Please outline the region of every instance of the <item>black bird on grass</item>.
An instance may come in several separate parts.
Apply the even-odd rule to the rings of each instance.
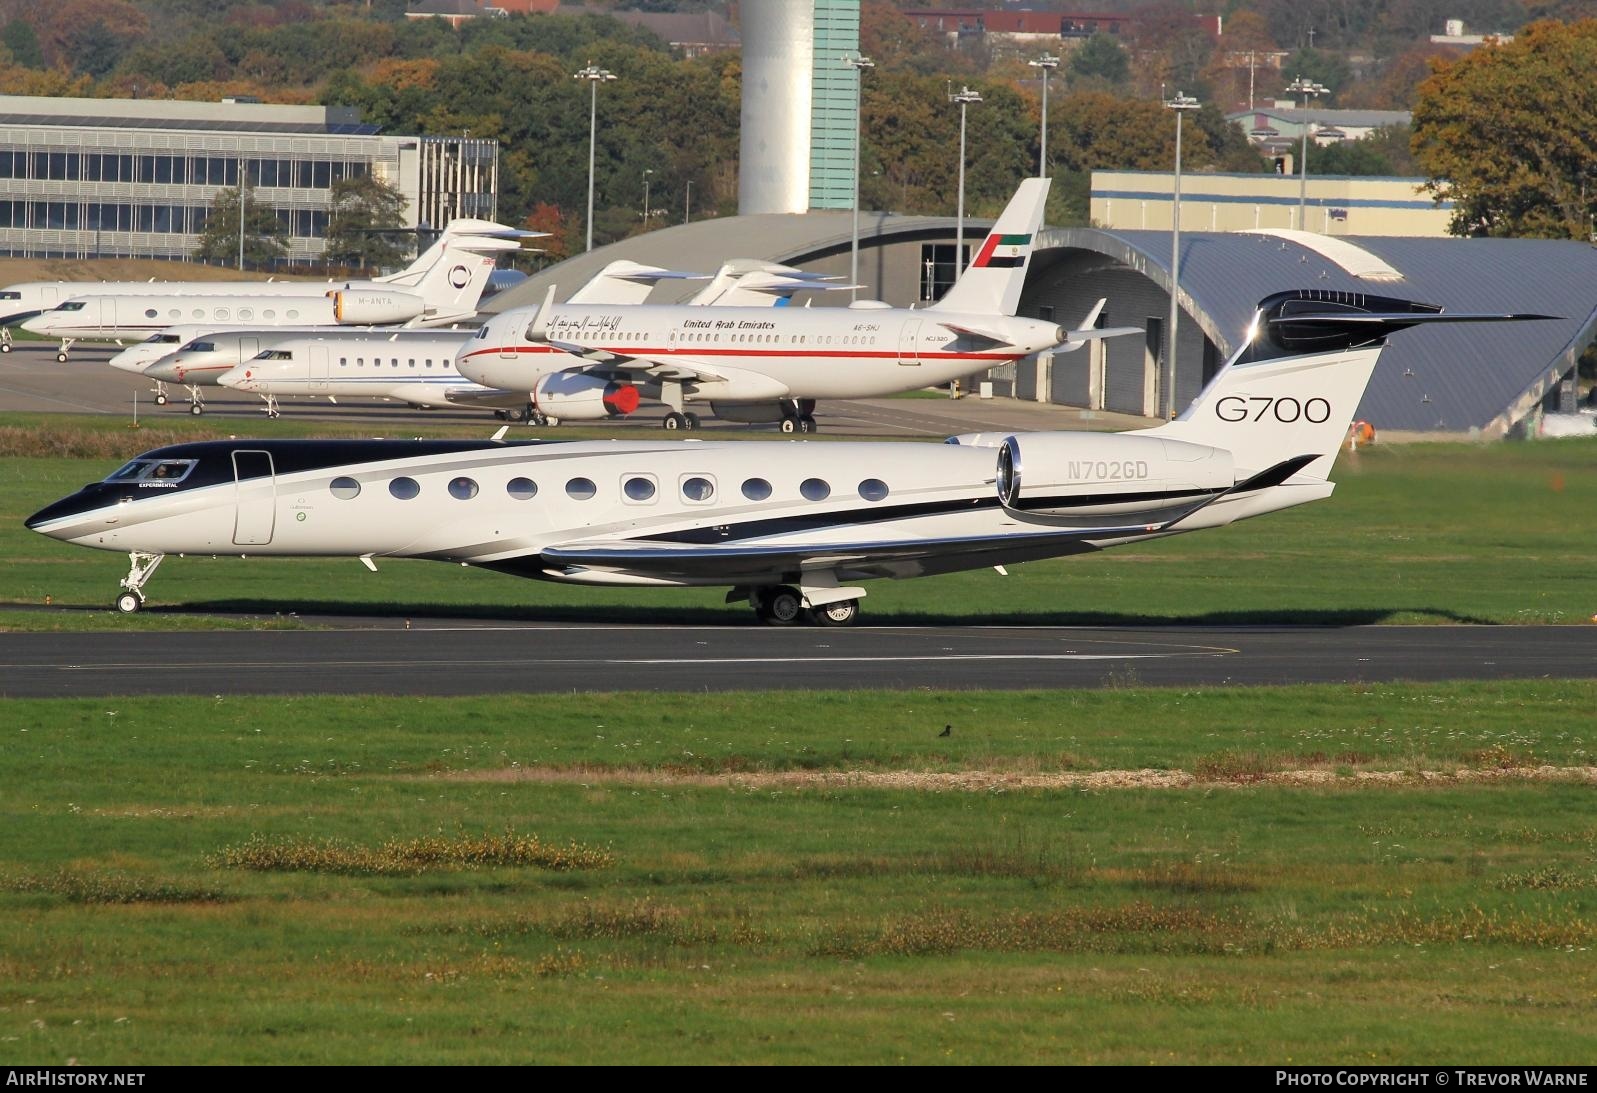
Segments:
[[[952,728],[951,724],[945,724],[945,726],[941,733],[938,734],[940,738],[945,737],[950,737],[951,735]]]

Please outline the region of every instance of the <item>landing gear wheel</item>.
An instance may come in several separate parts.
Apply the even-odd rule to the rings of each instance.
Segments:
[[[797,431],[803,434],[807,434],[815,432],[817,428],[815,420],[812,416],[806,414],[801,416],[797,420]]]
[[[59,363],[66,363],[68,360],[68,356],[66,352],[62,351],[57,353],[56,358]]]
[[[0,344],[0,353],[4,353],[9,354],[12,350],[11,342],[7,341]]]
[[[190,414],[197,416],[203,414],[203,405],[197,402],[191,404],[189,410]]]
[[[688,430],[698,430],[701,426],[700,416],[695,413],[689,412],[683,415],[685,418]]]
[[[158,406],[164,406],[169,402],[168,397],[163,393],[157,393],[154,397],[154,403]]]
[[[791,434],[799,431],[799,424],[797,419],[789,417],[784,417],[780,424],[780,430],[785,434]]]
[[[134,614],[142,608],[142,601],[139,596],[132,592],[124,592],[115,599],[114,606],[119,613],[126,614]]]
[[[836,627],[852,625],[857,620],[859,612],[859,600],[845,600],[832,602],[819,607],[811,608],[807,612],[810,620],[814,625]]]
[[[758,618],[767,625],[790,626],[799,621],[804,611],[802,596],[797,590],[789,586],[780,586],[773,589],[762,590],[759,594],[755,610]]]
[[[688,417],[680,412],[672,411],[667,414],[663,421],[663,428],[669,431],[684,430],[693,428]]]

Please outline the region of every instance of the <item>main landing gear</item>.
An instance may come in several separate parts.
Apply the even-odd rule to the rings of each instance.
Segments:
[[[128,576],[121,580],[120,584],[124,591],[115,598],[114,606],[117,611],[124,614],[133,614],[141,609],[145,600],[143,587],[164,559],[165,555],[140,552],[129,553],[130,569]]]
[[[698,414],[687,412],[680,412],[673,410],[666,415],[663,421],[663,428],[668,431],[687,430],[698,430],[701,426],[701,420]]]
[[[0,353],[11,353],[13,346],[13,338],[9,327],[0,327]]]
[[[269,419],[275,419],[281,416],[277,400],[274,395],[266,394],[261,396],[265,404],[264,411]],[[198,414],[199,410],[190,410]]]
[[[857,622],[860,602],[856,599],[839,600],[815,607],[805,607],[803,594],[796,588],[786,585],[754,590],[750,597],[757,618],[766,625],[787,626],[803,623],[820,626],[847,626]]]
[[[783,400],[782,405],[783,417],[779,427],[784,434],[811,434],[818,429],[813,413],[815,406],[815,399],[799,399],[797,400]]]

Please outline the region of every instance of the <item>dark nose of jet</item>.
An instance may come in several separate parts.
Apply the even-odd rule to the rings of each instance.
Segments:
[[[102,505],[106,502],[95,494],[99,492],[91,486],[42,508],[23,521],[28,529],[38,531],[44,526],[63,518],[82,514]]]

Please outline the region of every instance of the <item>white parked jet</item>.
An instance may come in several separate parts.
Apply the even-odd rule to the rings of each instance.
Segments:
[[[159,292],[178,295],[319,296],[336,287],[371,288],[414,286],[439,261],[445,241],[458,236],[496,236],[504,238],[534,238],[548,234],[525,231],[474,218],[458,218],[445,227],[436,241],[404,270],[379,278],[332,282],[302,280],[226,281],[56,281],[16,283],[0,290],[0,326],[18,323],[73,299],[101,295],[135,295]]]
[[[441,347],[458,348],[470,334],[450,327],[450,331],[363,327],[359,328],[315,328],[299,327],[280,330],[229,330],[198,334],[174,351],[143,366],[126,370],[135,371],[156,382],[156,404],[166,404],[165,383],[184,384],[190,399],[190,414],[202,414],[205,406],[202,388],[219,386],[221,377],[240,365],[283,343],[309,338],[330,344],[381,343],[392,349],[425,345],[431,356],[423,358],[429,367],[447,367],[453,372],[453,361],[434,363]],[[275,403],[268,398],[268,413],[277,417]],[[525,405],[525,397],[516,401]]]
[[[1443,314],[1433,306],[1346,292],[1302,291],[1277,294],[1262,302],[1244,345],[1178,420],[1129,434],[1042,433],[956,439],[951,444],[751,442],[217,441],[158,448],[28,518],[27,527],[63,541],[130,554],[131,567],[115,606],[126,613],[140,609],[148,579],[168,553],[321,556],[425,558],[565,583],[637,586],[729,586],[770,623],[848,624],[857,616],[861,580],[942,573],[1075,554],[1231,522],[1327,497],[1329,472],[1388,335],[1419,323],[1534,318]]]
[[[373,333],[357,339],[322,340],[311,336],[282,340],[216,377],[219,385],[256,394],[265,399],[268,416],[278,417],[277,397],[288,396],[375,398],[402,402],[417,408],[472,407],[523,412],[528,405],[525,394],[487,389],[459,375],[453,357],[468,336],[460,333],[390,334],[386,337]],[[561,413],[569,417],[594,420],[631,412],[638,405],[635,389],[612,384],[610,392],[582,392],[562,405]]]
[[[499,254],[520,249],[516,237],[453,234],[434,246],[412,267],[391,281],[327,285],[308,282],[273,282],[270,287],[299,286],[291,292],[173,291],[159,285],[140,285],[137,291],[89,294],[68,300],[21,322],[24,329],[63,340],[56,359],[65,362],[70,346],[78,340],[120,341],[141,338],[179,323],[250,327],[397,324],[434,327],[472,317]]]
[[[582,373],[598,380],[630,383],[672,408],[665,420],[666,429],[692,428],[697,419],[685,411],[690,404],[708,404],[719,417],[741,421],[782,421],[784,431],[811,432],[814,399],[875,397],[941,384],[1050,348],[1069,350],[1096,339],[1141,332],[1138,328],[1069,330],[1054,323],[1015,315],[1049,187],[1047,178],[1024,181],[958,281],[941,300],[925,309],[897,309],[875,301],[860,301],[845,309],[719,307],[712,315],[691,305],[624,307],[553,303],[553,289],[540,307],[509,310],[490,319],[459,357],[460,373],[488,387],[528,391],[536,408],[549,376]]]

